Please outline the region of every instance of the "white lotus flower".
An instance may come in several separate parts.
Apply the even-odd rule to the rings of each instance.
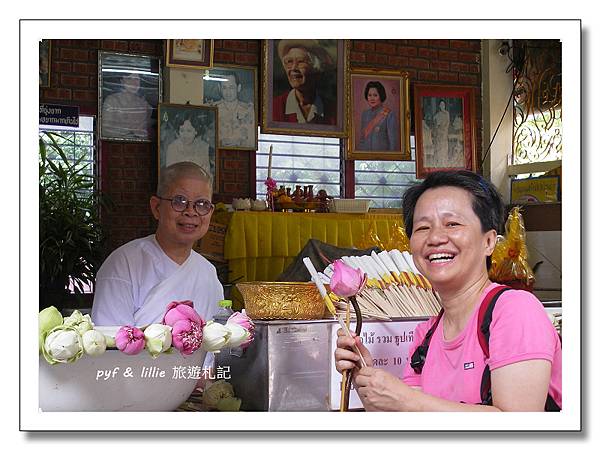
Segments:
[[[164,352],[170,348],[172,343],[172,335],[170,326],[161,324],[151,324],[144,330],[144,335],[148,352],[155,358],[161,353]]]
[[[101,332],[92,329],[85,332],[82,336],[83,347],[85,351],[85,353],[91,356],[98,356],[102,354],[106,351],[107,344],[105,336]]]
[[[75,310],[70,316],[64,319],[64,325],[68,326],[72,326],[76,328],[82,336],[86,332],[93,329],[94,325],[89,314],[83,315],[79,310]]]
[[[219,352],[223,347],[227,345],[232,333],[228,328],[221,324],[210,320],[203,328],[203,340],[201,346],[202,349],[209,352]]]
[[[82,339],[76,328],[72,327],[67,327],[62,325],[52,330],[46,337],[43,348],[43,354],[45,358],[50,364],[74,362],[83,355],[83,348]]]
[[[227,323],[225,326],[231,333],[227,346],[233,348],[238,347],[247,342],[251,335],[251,333],[243,327],[234,323]]]

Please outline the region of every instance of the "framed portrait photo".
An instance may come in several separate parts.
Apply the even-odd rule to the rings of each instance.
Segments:
[[[345,41],[333,39],[276,39],[263,41],[263,61],[262,84],[263,91],[262,114],[263,131],[267,133],[294,134],[341,137],[346,135],[344,109],[346,86],[347,50]]]
[[[351,160],[411,160],[410,141],[410,124],[409,87],[408,73],[404,72],[361,70],[353,70],[349,77],[348,124],[349,136],[347,148],[347,157]]]
[[[210,106],[198,106],[161,103],[158,108],[159,120],[158,147],[158,173],[163,168],[174,163],[185,161],[191,161],[203,167],[213,177],[213,185],[217,187],[217,157],[218,111],[216,107]]]
[[[204,69],[211,68],[213,63],[213,39],[169,39],[166,43],[166,64],[170,67],[174,67],[194,69]]]
[[[461,86],[414,85],[414,101],[416,153],[416,178],[424,178],[428,173],[438,170],[464,169],[473,171],[477,170],[475,153],[476,139],[476,123],[474,99],[474,88]]]
[[[258,143],[257,139],[258,117],[257,92],[257,68],[231,65],[221,65],[207,70],[202,80],[203,88],[203,103],[210,106],[215,106],[218,110],[218,149],[256,150]]]
[[[161,67],[159,58],[146,56],[99,51],[98,56],[99,60],[98,65],[99,74],[98,93],[100,139],[109,140],[147,142],[156,140],[157,112],[157,107],[162,98]]]
[[[39,42],[39,87],[50,87],[51,58],[51,41],[44,39]]]

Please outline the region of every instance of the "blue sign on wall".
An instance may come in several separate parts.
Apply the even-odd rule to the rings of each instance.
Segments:
[[[47,104],[40,104],[39,111],[39,125],[51,125],[71,127],[79,127],[79,106],[71,106]]]

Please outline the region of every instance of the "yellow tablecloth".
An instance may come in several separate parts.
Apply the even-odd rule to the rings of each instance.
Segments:
[[[233,213],[225,238],[224,256],[229,261],[229,281],[242,277],[240,281],[273,281],[291,262],[302,249],[309,239],[313,238],[340,247],[360,247],[371,226],[379,238],[384,242],[388,241],[394,223],[403,224],[401,214],[362,214],[265,212],[239,211]]]

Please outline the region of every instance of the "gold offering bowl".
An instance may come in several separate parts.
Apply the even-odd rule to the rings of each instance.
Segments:
[[[280,319],[299,320],[322,319],[325,311],[325,304],[315,284],[310,282],[270,282],[257,281],[236,283],[236,286],[242,294],[247,315],[251,318],[261,320]]]

